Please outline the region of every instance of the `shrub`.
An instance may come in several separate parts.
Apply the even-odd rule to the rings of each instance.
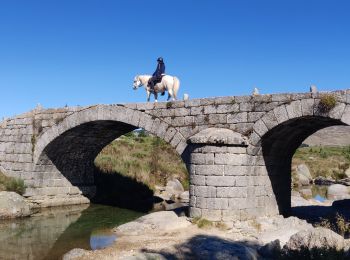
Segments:
[[[23,180],[6,176],[2,173],[0,171],[0,190],[11,191],[15,192],[21,195],[23,195],[25,192],[26,187]]]
[[[323,113],[327,113],[328,112],[335,107],[336,103],[336,99],[334,95],[330,94],[326,94],[321,96],[320,101],[318,107],[319,111]]]
[[[195,224],[200,228],[208,228],[213,226],[213,222],[206,219],[204,218],[196,217],[192,219],[192,223]]]

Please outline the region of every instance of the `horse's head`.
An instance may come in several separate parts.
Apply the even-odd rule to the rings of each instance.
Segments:
[[[133,89],[135,90],[139,89],[137,88],[139,87],[143,84],[142,83],[139,77],[140,76],[135,76],[134,80],[133,81]]]

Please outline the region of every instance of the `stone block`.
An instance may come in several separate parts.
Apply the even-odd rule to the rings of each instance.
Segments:
[[[182,117],[190,115],[190,109],[188,108],[179,108],[175,109],[175,116],[180,117]]]
[[[194,185],[204,185],[202,186],[206,185],[206,176],[198,175],[190,175],[190,183]]]
[[[286,108],[289,119],[295,118],[302,117],[301,103],[300,100],[296,100],[298,101],[294,101],[287,105],[286,104]]]
[[[222,217],[221,216],[221,212],[222,212],[221,210],[207,209],[202,209],[202,218],[204,218],[210,221],[212,221],[216,222],[221,221]]]
[[[196,165],[195,170],[197,175],[205,175],[210,176],[214,175],[223,176],[224,172],[224,165]]]
[[[247,161],[247,157],[246,154],[236,154],[224,153],[226,154],[221,153],[219,154],[215,154],[215,164],[220,165],[246,165]]]
[[[248,175],[251,170],[251,166],[241,166],[225,165],[224,168],[224,175],[227,176],[243,176]]]
[[[258,103],[260,102],[256,103],[258,102],[254,103],[254,111],[261,112],[266,112],[271,110],[277,106],[278,106],[278,102]]]
[[[350,125],[350,105],[346,105],[346,107],[345,108],[342,116],[341,119],[342,122],[348,125]]]
[[[216,110],[217,113],[228,113],[239,112],[239,104],[235,103],[236,104],[231,104],[217,105],[217,109]]]
[[[240,108],[238,109],[242,112],[250,112],[254,110],[254,103],[240,103]]]
[[[237,210],[244,209],[248,208],[247,201],[247,199],[245,198],[232,198],[228,199],[229,206],[228,204],[228,209],[233,210]]]
[[[259,119],[261,120],[259,120],[255,123],[253,128],[256,133],[261,137],[268,131],[268,129],[264,123],[263,120]]]
[[[185,150],[187,146],[187,143],[183,140],[179,143],[178,143],[175,149],[177,153],[181,156],[182,154]]]
[[[214,163],[214,154],[212,153],[208,154],[204,153],[192,153],[190,157],[192,159],[190,159],[192,164],[207,164],[209,165]]]
[[[271,112],[266,113],[264,117],[262,117],[262,120],[267,128],[268,129],[270,130],[271,129],[278,125],[278,122],[275,115],[274,111],[269,111]]]
[[[211,124],[226,124],[227,122],[227,115],[225,114],[210,114],[208,119],[208,123]]]
[[[191,107],[190,115],[194,116],[199,115],[203,115],[204,113],[204,107],[202,106],[198,107]]]
[[[249,112],[248,114],[247,121],[250,122],[255,122],[261,118],[261,117],[267,113],[264,112]]]
[[[301,102],[302,115],[305,116],[312,116],[314,111],[314,99],[302,99]]]
[[[233,186],[235,185],[236,180],[234,176],[206,176],[206,185],[214,186],[218,187]]]
[[[189,209],[189,213],[191,218],[201,217],[202,215],[202,210],[198,208],[194,207],[190,207]]]
[[[204,114],[215,114],[217,109],[215,105],[207,105],[209,106],[204,106]]]
[[[247,187],[217,187],[216,193],[217,192],[216,196],[219,198],[246,198],[247,196]]]
[[[273,110],[278,123],[279,123],[279,124],[284,122],[288,120],[289,120],[289,119],[285,105],[280,105],[282,106],[277,107]]]
[[[207,206],[209,210],[215,210],[228,209],[228,199],[226,198],[207,198]]]
[[[198,208],[204,209],[208,208],[207,203],[207,198],[201,197],[197,197],[196,195],[196,205],[194,205]]]
[[[228,114],[227,117],[227,123],[231,124],[242,123],[248,122],[248,113],[246,112],[239,112],[241,113]]]
[[[200,106],[200,99],[189,99],[191,100],[186,100],[185,103],[185,107],[195,107]]]
[[[347,106],[343,103],[337,103],[335,107],[329,112],[329,117],[333,118],[334,119],[338,119],[342,118],[343,112],[344,114],[345,106]]]

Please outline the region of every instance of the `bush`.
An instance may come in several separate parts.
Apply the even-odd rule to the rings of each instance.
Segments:
[[[326,94],[321,96],[320,101],[318,107],[319,111],[323,113],[327,113],[328,112],[335,107],[336,103],[336,99],[334,95],[330,94]]]
[[[23,195],[25,192],[26,187],[23,180],[6,176],[2,173],[0,171],[0,190],[8,191],[12,191],[17,193],[21,195]]]

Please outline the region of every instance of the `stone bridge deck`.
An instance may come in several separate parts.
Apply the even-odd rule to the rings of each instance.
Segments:
[[[119,136],[138,128],[143,128],[170,143],[182,157],[188,168],[190,176],[190,212],[192,216],[201,216],[215,221],[253,218],[258,215],[288,214],[290,208],[291,178],[291,159],[296,149],[306,137],[322,128],[334,125],[348,125],[350,121],[350,90],[344,90],[326,93],[309,93],[222,97],[170,102],[105,105],[98,105],[83,107],[68,107],[56,109],[37,109],[0,122],[0,170],[7,175],[22,178],[28,187],[25,196],[42,207],[86,202],[95,192],[93,164],[95,158],[102,148]],[[337,103],[328,110],[322,109],[320,102],[321,98],[327,95]]]

